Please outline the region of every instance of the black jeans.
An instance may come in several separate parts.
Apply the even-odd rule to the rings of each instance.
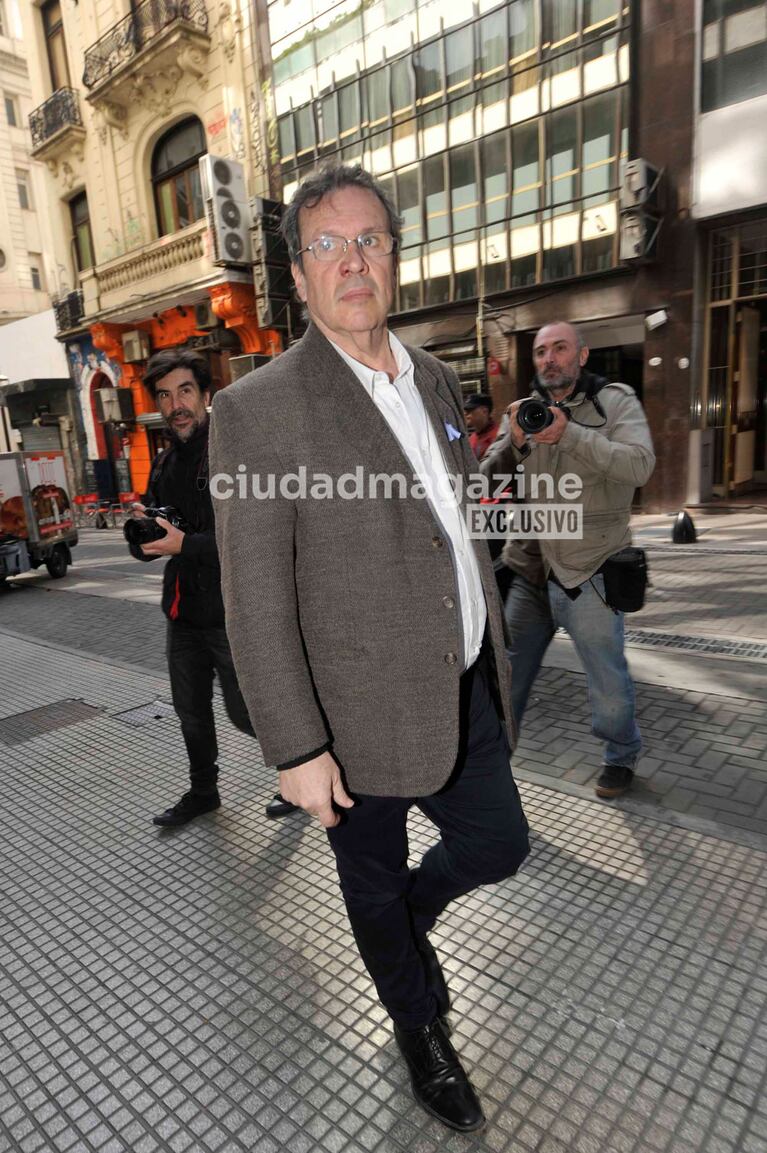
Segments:
[[[217,787],[218,769],[216,762],[218,750],[212,704],[214,672],[218,674],[227,713],[233,724],[241,731],[255,735],[237,680],[225,627],[196,628],[184,623],[168,621],[166,650],[174,707],[179,719],[189,759],[191,786],[194,791],[203,793],[212,791]]]
[[[440,793],[426,797],[400,798],[355,795],[355,808],[345,811],[341,824],[327,831],[335,854],[341,887],[357,946],[385,1008],[399,1027],[416,1030],[436,1018],[437,1002],[429,987],[416,942],[428,932],[450,901],[482,884],[495,883],[515,873],[529,852],[528,826],[509,764],[510,749],[489,690],[484,658],[480,659],[461,680],[461,739],[455,771]],[[442,839],[426,852],[417,869],[408,869],[407,813],[415,803],[439,828]]]

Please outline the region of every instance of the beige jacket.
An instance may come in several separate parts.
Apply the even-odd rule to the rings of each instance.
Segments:
[[[532,451],[526,456],[514,446],[509,434],[494,443],[480,467],[484,475],[513,474],[522,463],[527,493],[523,503],[582,504],[583,514],[583,539],[541,540],[539,549],[535,542],[510,539],[504,547],[503,560],[508,566],[535,583],[542,583],[551,571],[565,587],[572,588],[589,579],[609,556],[630,543],[630,512],[635,490],[646,483],[653,471],[655,459],[650,431],[642,408],[632,388],[624,384],[608,382],[595,396],[605,417],[581,391],[568,405],[573,416],[556,445],[530,443]],[[574,502],[564,500],[556,487],[563,476],[573,473],[583,483],[582,495]],[[548,500],[544,486],[540,487],[537,500],[529,496],[533,474],[553,476],[555,484],[554,501]]]
[[[215,499],[217,472],[237,477],[239,464],[259,475],[297,473],[300,467],[336,478],[361,466],[366,472],[412,475],[412,469],[387,423],[354,374],[314,326],[302,340],[268,364],[218,393],[213,402],[210,438],[210,464],[227,628],[239,682],[267,762],[284,766],[330,745],[352,790],[377,795],[412,796],[433,794],[448,780],[458,752],[462,628],[450,547],[426,500],[394,499]],[[451,472],[466,477],[476,463],[465,431],[459,385],[454,374],[431,355],[410,347],[418,387]],[[488,629],[495,657],[499,700],[511,735],[510,682],[499,599],[487,544],[479,540],[476,550],[488,611]],[[462,431],[460,439],[448,440],[445,421]]]

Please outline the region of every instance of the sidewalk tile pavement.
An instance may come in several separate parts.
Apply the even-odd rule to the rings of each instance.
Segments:
[[[262,810],[275,785],[254,744],[220,718],[223,809],[175,833],[155,830],[149,818],[180,793],[185,773],[181,740],[173,717],[130,728],[116,714],[168,696],[165,680],[7,636],[4,652],[15,672],[2,700],[4,718],[75,696],[101,711],[72,724],[4,748],[4,803],[0,817],[0,1149],[18,1153],[310,1153],[431,1153],[472,1149],[502,1153],[763,1153],[767,1140],[766,853],[531,784],[521,786],[535,844],[518,878],[476,892],[453,905],[433,933],[454,995],[455,1039],[487,1108],[488,1127],[473,1137],[451,1135],[415,1105],[387,1023],[353,946],[325,837],[304,815],[270,823]],[[417,813],[411,820],[411,852],[417,857],[433,838],[431,826]]]

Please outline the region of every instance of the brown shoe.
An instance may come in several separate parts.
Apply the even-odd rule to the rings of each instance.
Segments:
[[[597,796],[606,799],[618,797],[629,790],[634,778],[634,771],[627,766],[605,765],[596,785],[595,790]]]

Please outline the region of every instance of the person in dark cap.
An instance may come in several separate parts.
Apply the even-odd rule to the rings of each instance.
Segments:
[[[469,395],[464,404],[464,412],[467,426],[470,431],[469,441],[472,449],[479,462],[485,456],[498,435],[499,427],[492,417],[493,400],[489,395],[478,393]]]

